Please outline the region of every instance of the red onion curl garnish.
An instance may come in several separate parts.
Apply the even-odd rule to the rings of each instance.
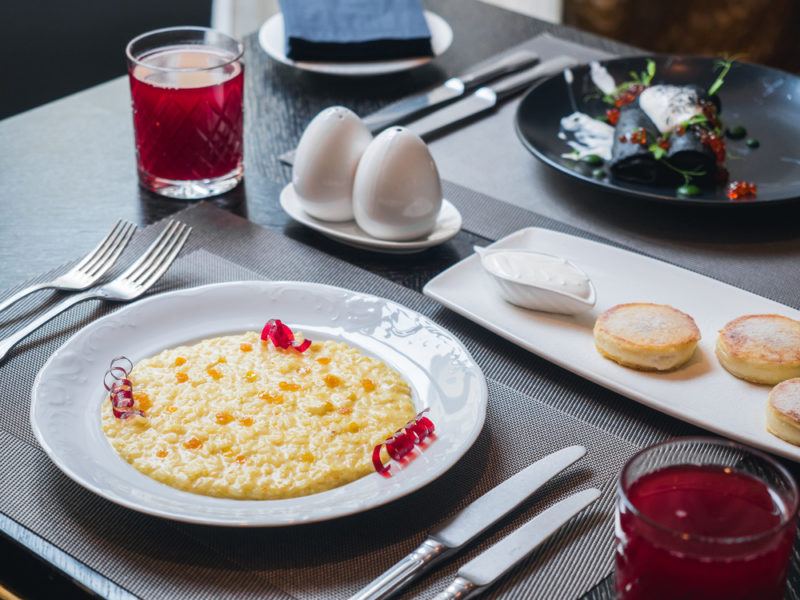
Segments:
[[[135,415],[145,416],[143,412],[133,408],[134,402],[131,382],[128,376],[134,365],[131,360],[123,356],[113,358],[103,380],[105,389],[109,392],[109,399],[112,405],[112,413],[116,419],[126,419]]]
[[[380,454],[384,446],[391,459],[399,461],[413,450],[415,446],[419,445],[435,431],[435,427],[432,421],[425,415],[430,409],[425,408],[403,427],[397,431],[384,442],[375,446],[372,455],[373,466],[378,473],[385,474],[389,471],[390,467],[383,464]]]
[[[302,353],[310,347],[312,342],[309,338],[300,343],[296,343],[294,334],[291,329],[281,321],[277,319],[270,319],[263,329],[260,337],[262,341],[271,341],[275,347],[283,349],[292,348],[298,352]]]

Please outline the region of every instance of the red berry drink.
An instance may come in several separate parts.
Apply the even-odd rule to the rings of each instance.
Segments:
[[[130,82],[137,161],[140,183],[146,188],[166,196],[184,199],[198,199],[225,192],[238,184],[242,174],[243,93],[244,81],[241,47],[238,42],[211,30],[199,28],[175,28],[150,33],[133,40],[128,48]]]
[[[689,437],[690,442],[672,442],[646,450],[630,460],[621,477],[616,524],[616,583],[618,598],[628,600],[693,599],[716,600],[781,600],[784,595],[789,558],[795,535],[795,514],[797,510],[797,490],[789,474],[767,456],[724,442]],[[691,443],[705,447],[709,460],[677,460]],[[660,453],[669,459],[662,464],[647,453],[683,443],[674,453]],[[721,452],[713,451],[718,444]]]

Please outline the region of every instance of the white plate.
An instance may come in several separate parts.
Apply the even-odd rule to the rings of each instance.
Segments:
[[[431,33],[431,41],[434,57],[422,57],[382,61],[350,62],[321,62],[293,61],[285,56],[284,22],[282,13],[278,13],[269,18],[261,27],[259,33],[259,42],[263,50],[270,56],[281,63],[303,70],[342,76],[367,76],[378,75],[413,69],[428,63],[436,56],[443,54],[451,45],[453,37],[452,29],[441,16],[426,10],[424,15]]]
[[[151,515],[188,522],[229,526],[279,526],[320,521],[360,512],[396,500],[438,478],[466,452],[479,434],[485,417],[488,390],[481,370],[458,340],[422,315],[387,300],[334,287],[302,282],[243,281],[205,286],[151,297],[130,305],[85,327],[54,353],[39,372],[32,390],[31,423],[37,440],[57,466],[78,484],[116,503]],[[390,479],[374,473],[346,485],[322,493],[284,500],[248,501],[214,498],[177,490],[139,473],[116,454],[101,431],[100,404],[108,400],[101,381],[111,358],[123,353],[135,362],[166,348],[206,337],[260,329],[268,318],[281,318],[313,339],[342,339],[383,360],[400,371],[412,387],[416,407],[430,406],[430,416],[437,428],[437,439]]]
[[[729,321],[743,314],[776,313],[800,320],[800,311],[687,270],[657,260],[602,244],[545,229],[529,228],[514,233],[490,246],[494,248],[520,248],[561,256],[571,261],[587,273],[596,287],[597,304],[592,311],[573,317],[531,311],[508,304],[492,288],[477,255],[470,256],[431,280],[423,292],[458,313],[520,346],[570,371],[664,413],[733,439],[800,462],[800,449],[766,432],[765,408],[770,387],[748,383],[732,376],[720,365],[714,353],[718,331]],[[702,339],[694,356],[686,366],[670,373],[648,373],[625,368],[600,356],[594,348],[592,330],[596,317],[616,303],[646,301],[669,304],[691,315],[701,331]]]
[[[457,208],[445,199],[437,219],[434,231],[424,238],[401,242],[376,239],[365,232],[353,221],[341,222],[330,222],[317,219],[307,214],[302,208],[294,188],[290,182],[281,192],[280,203],[285,212],[295,220],[311,228],[336,241],[358,248],[385,253],[398,254],[415,253],[443,243],[454,237],[461,230],[462,218]]]

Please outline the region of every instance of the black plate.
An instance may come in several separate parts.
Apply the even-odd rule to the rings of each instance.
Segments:
[[[800,200],[800,77],[774,69],[749,63],[736,62],[731,69],[719,94],[722,105],[721,117],[726,126],[744,125],[749,136],[760,140],[760,149],[749,149],[743,141],[726,140],[728,152],[727,164],[731,180],[754,181],[758,186],[758,195],[754,200],[733,202],[726,197],[724,186],[706,190],[701,195],[688,198],[678,196],[674,188],[595,179],[587,166],[560,157],[571,149],[558,136],[561,118],[570,114],[572,110],[563,74],[559,73],[539,82],[522,99],[516,114],[516,131],[525,146],[535,157],[563,173],[608,190],[662,202],[722,206],[788,202]],[[642,56],[601,61],[618,83],[629,79],[629,71],[642,72],[649,57],[658,65],[653,83],[696,84],[706,88],[716,79],[715,59],[706,57]],[[574,76],[573,88],[578,110],[593,116],[603,114],[606,107],[596,95],[597,90],[590,78],[588,65],[572,68]]]

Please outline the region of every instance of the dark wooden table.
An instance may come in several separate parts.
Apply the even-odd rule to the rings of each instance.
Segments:
[[[127,218],[143,226],[184,208],[184,203],[162,199],[137,186],[127,80],[118,79],[0,122],[0,165],[2,213],[0,227],[0,290],[85,253],[117,218]],[[363,114],[411,92],[436,84],[481,60],[544,31],[613,51],[621,49],[613,42],[475,2],[460,0],[430,0],[428,5],[447,19],[455,32],[453,47],[442,57],[414,72],[357,80],[302,73],[273,62],[259,49],[255,35],[246,39],[246,96],[245,183],[214,202],[263,226],[282,230],[286,235],[367,268],[417,291],[435,274],[470,253],[477,237],[462,231],[451,244],[409,257],[393,257],[355,252],[291,222],[278,206],[278,192],[290,177],[290,171],[276,160],[280,153],[293,147],[309,119],[325,106],[342,103]],[[122,590],[35,535],[0,514],[0,582],[25,597],[84,597],[88,588],[104,596],[118,596]],[[590,594],[593,598],[610,597],[608,580]]]

